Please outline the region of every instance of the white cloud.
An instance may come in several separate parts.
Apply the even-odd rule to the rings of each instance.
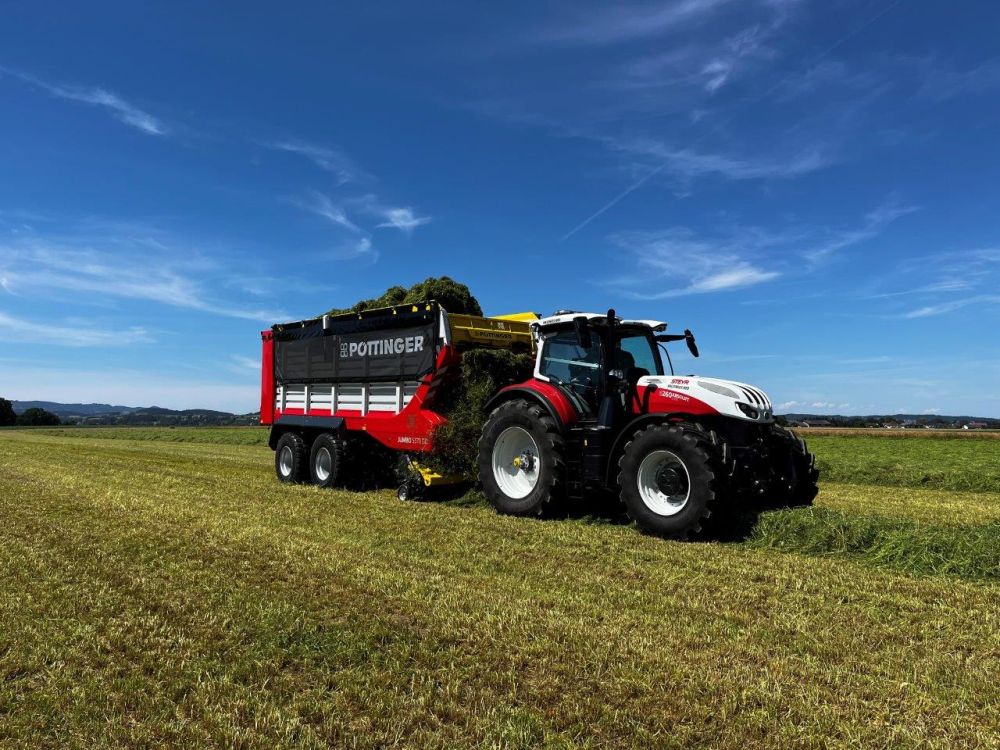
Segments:
[[[355,164],[353,160],[342,151],[334,147],[313,144],[293,139],[278,141],[261,144],[275,150],[299,155],[311,161],[319,167],[335,175],[339,185],[368,181],[370,177]]]
[[[412,232],[415,228],[431,222],[431,217],[427,216],[417,216],[411,207],[401,207],[397,208],[385,208],[382,212],[385,221],[376,226],[380,228],[393,228],[398,229],[408,234]]]
[[[0,340],[21,344],[34,344],[41,343],[72,347],[118,347],[141,343],[153,343],[152,339],[143,327],[131,327],[124,329],[113,326],[96,327],[92,326],[50,324],[13,317],[0,311]]]
[[[0,67],[0,72],[6,73],[46,91],[56,97],[97,107],[104,109],[121,122],[148,135],[164,136],[168,134],[168,128],[161,120],[128,102],[116,94],[100,87],[91,88],[49,83],[30,75]]]

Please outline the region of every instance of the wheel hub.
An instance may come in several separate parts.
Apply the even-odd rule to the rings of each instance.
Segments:
[[[512,464],[515,468],[526,472],[530,472],[534,469],[535,461],[534,455],[530,451],[526,450],[518,456],[514,458]]]
[[[673,496],[686,494],[687,490],[686,481],[686,475],[679,471],[677,465],[663,465],[656,474],[656,486],[664,495]]]

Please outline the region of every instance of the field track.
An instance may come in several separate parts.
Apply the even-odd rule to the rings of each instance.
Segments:
[[[259,430],[119,430],[0,431],[0,629],[0,747],[189,746],[296,747],[775,747],[996,747],[1000,731],[1000,494],[995,473],[1000,442],[985,440],[885,440],[893,449],[873,449],[868,436],[810,436],[828,475],[816,509],[766,513],[742,541],[677,544],[647,537],[616,521],[591,517],[543,522],[498,517],[473,496],[443,503],[401,504],[391,491],[352,493],[277,485]]]

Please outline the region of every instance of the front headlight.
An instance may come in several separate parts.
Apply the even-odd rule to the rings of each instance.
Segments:
[[[738,407],[744,415],[753,420],[757,420],[759,416],[759,413],[757,409],[749,405],[742,402],[737,402]]]
[[[697,381],[697,385],[700,387],[715,393],[730,398],[735,399],[739,398],[739,394],[727,387],[713,383],[704,381]]]

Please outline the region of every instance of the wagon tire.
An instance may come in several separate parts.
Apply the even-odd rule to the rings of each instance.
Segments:
[[[319,487],[330,488],[343,486],[345,475],[345,452],[346,448],[344,440],[331,433],[321,433],[314,441],[310,451],[309,470],[311,482]]]
[[[275,471],[278,478],[281,482],[296,484],[304,482],[308,473],[307,462],[307,449],[305,441],[297,432],[286,432],[278,439],[275,449]]]

